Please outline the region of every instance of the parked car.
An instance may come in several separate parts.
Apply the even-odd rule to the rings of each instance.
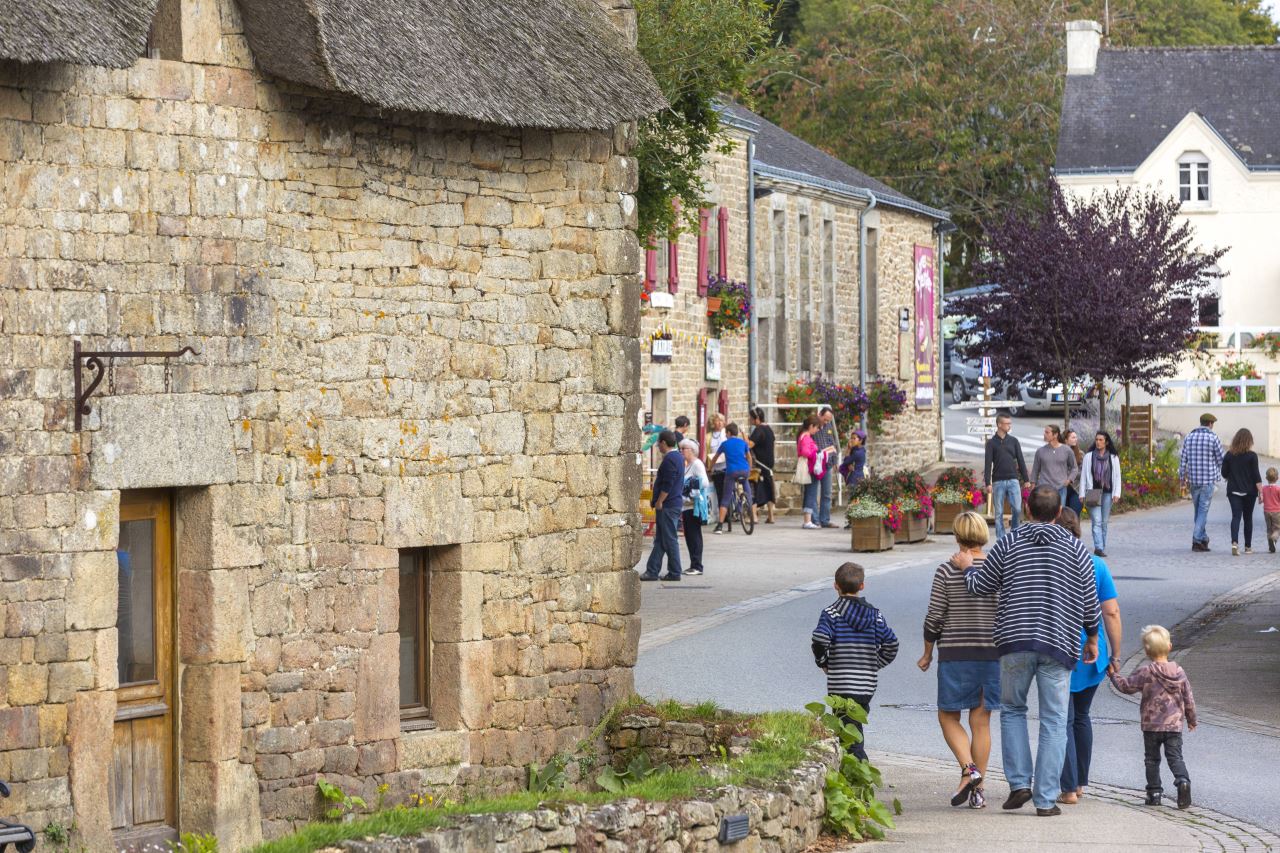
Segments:
[[[1038,386],[1028,382],[1010,387],[1007,399],[1022,401],[1025,405],[1011,409],[1015,415],[1021,413],[1061,412],[1067,406],[1073,408],[1083,406],[1085,394],[1083,386],[1073,383],[1064,398],[1062,383],[1046,386]]]
[[[944,345],[944,361],[946,366],[947,386],[952,403],[959,403],[974,397],[982,386],[980,363],[977,359],[971,360],[962,359],[956,352],[954,340],[945,340]]]

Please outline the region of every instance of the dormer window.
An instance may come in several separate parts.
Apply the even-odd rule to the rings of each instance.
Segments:
[[[1208,206],[1210,201],[1209,186],[1209,160],[1200,152],[1187,152],[1178,161],[1179,201],[1190,206]]]

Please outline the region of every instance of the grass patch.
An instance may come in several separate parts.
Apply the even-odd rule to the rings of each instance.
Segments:
[[[726,784],[748,785],[778,779],[806,760],[811,746],[827,735],[811,714],[799,712],[773,712],[750,718],[758,736],[744,756],[724,762],[714,762],[725,771],[716,776],[697,764],[661,771],[625,787],[620,794],[567,790],[541,794],[524,792],[424,808],[396,807],[347,823],[313,823],[290,835],[257,846],[252,853],[308,853],[347,839],[381,835],[406,836],[447,825],[464,815],[533,810],[540,807],[575,803],[598,805],[629,797],[658,802],[695,797],[700,791]],[[679,719],[704,720],[721,713],[714,703],[701,703]],[[649,705],[642,703],[618,706],[622,714]]]

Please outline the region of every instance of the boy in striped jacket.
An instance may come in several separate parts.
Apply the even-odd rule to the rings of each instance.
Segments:
[[[864,588],[865,572],[862,566],[848,561],[840,566],[835,573],[834,587],[840,597],[821,612],[817,626],[812,635],[812,648],[816,664],[827,674],[827,693],[856,701],[869,714],[872,697],[878,685],[878,671],[891,663],[897,655],[899,642],[880,611],[859,595]],[[850,748],[853,755],[867,761],[864,743],[860,742]],[[863,725],[854,721],[855,727],[862,733]]]

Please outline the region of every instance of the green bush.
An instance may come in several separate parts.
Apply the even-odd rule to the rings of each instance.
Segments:
[[[874,765],[847,752],[851,746],[862,741],[862,736],[853,722],[863,723],[867,721],[866,711],[855,701],[836,696],[827,696],[824,702],[809,703],[806,707],[840,742],[845,751],[838,770],[832,770],[827,775],[825,791],[826,809],[825,824],[835,832],[856,839],[884,839],[883,827],[894,828],[894,822],[888,808],[876,798],[875,789],[884,787],[881,775]],[[894,801],[895,812],[900,814],[900,804]]]

